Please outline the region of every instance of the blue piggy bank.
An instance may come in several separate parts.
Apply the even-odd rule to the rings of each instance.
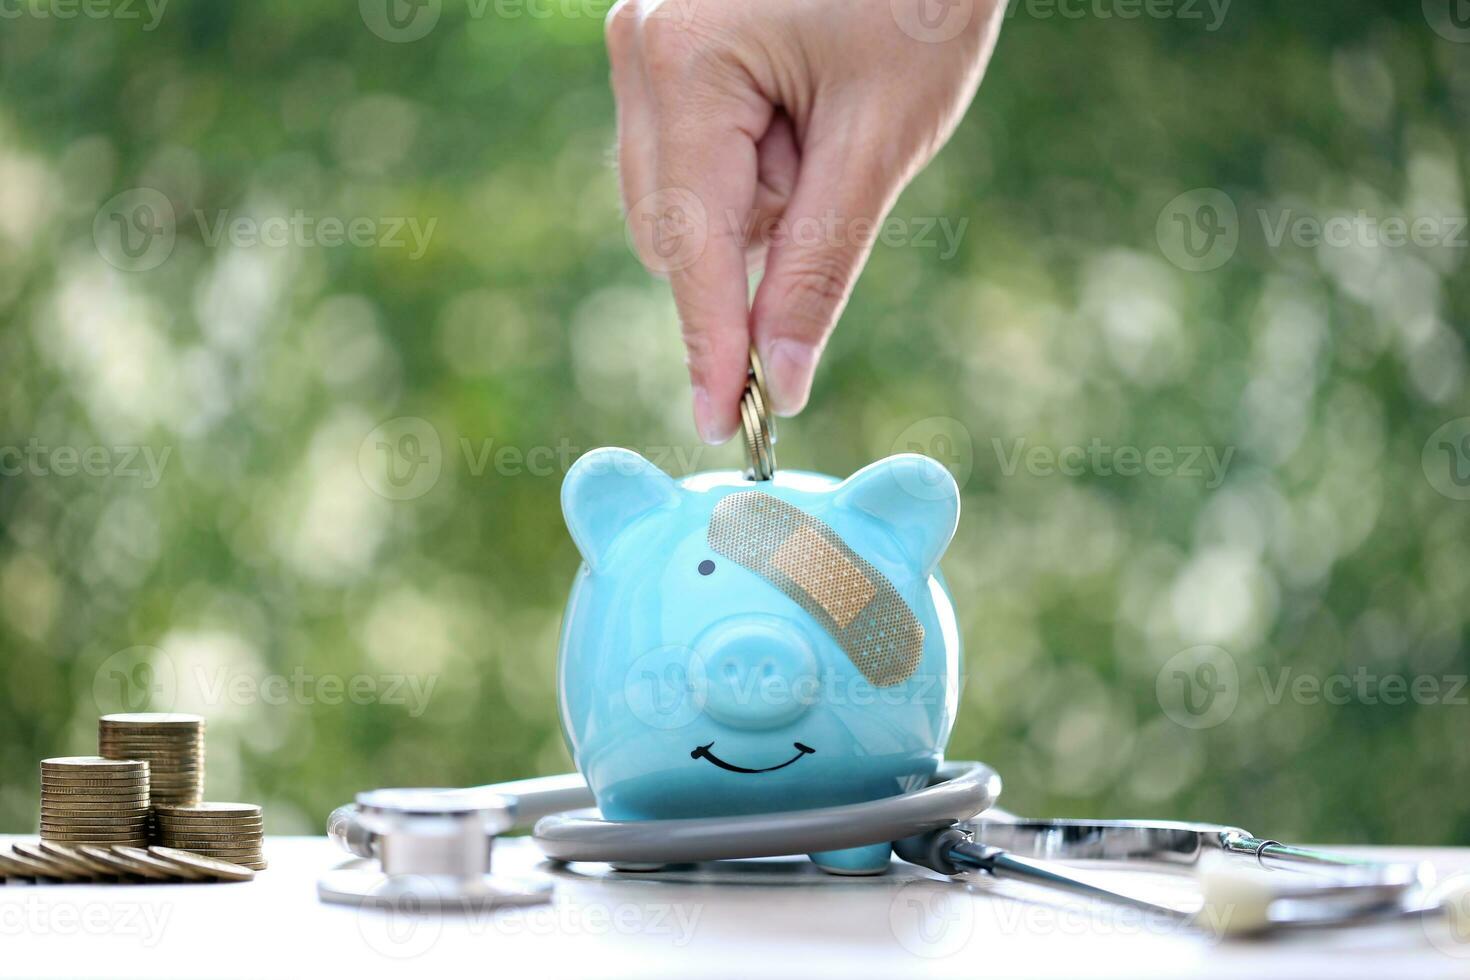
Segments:
[[[617,820],[730,816],[862,802],[921,789],[940,763],[958,705],[960,641],[951,597],[937,566],[958,524],[959,492],[947,469],[927,457],[905,454],[874,463],[843,481],[823,475],[783,471],[771,482],[754,483],[733,472],[697,474],[677,482],[635,452],[603,448],[582,456],[568,472],[561,494],[566,524],[584,560],[571,589],[560,640],[558,684],[564,735],[606,818]],[[880,845],[810,855],[824,870],[849,874],[879,873],[888,866],[889,845]]]

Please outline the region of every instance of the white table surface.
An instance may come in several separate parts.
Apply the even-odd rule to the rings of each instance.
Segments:
[[[821,875],[803,861],[747,863],[714,871],[715,880],[675,881],[612,875],[593,865],[554,872],[557,892],[552,905],[496,912],[409,914],[325,904],[317,900],[315,877],[344,858],[324,838],[270,838],[266,849],[270,867],[249,884],[15,884],[0,886],[0,976],[212,977],[521,976],[744,977],[1046,976],[1353,977],[1470,977],[1470,943],[1456,947],[1439,928],[1409,923],[1264,941],[1222,941],[1125,913],[997,883],[959,885],[899,863],[882,878],[842,879]],[[1377,855],[1433,861],[1442,876],[1470,870],[1470,850],[1378,849]],[[540,857],[525,838],[498,843],[497,871],[535,871]],[[1156,882],[1137,875],[1120,879],[1145,898]]]

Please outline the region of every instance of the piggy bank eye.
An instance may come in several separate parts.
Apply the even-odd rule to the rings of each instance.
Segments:
[[[715,569],[715,564],[712,560],[704,559],[698,566],[698,571],[701,575],[706,576],[712,574]]]

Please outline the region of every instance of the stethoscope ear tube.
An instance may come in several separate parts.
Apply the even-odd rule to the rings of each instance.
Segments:
[[[329,816],[327,824],[327,836],[350,854],[363,858],[376,858],[374,847],[374,835],[358,818],[359,810],[357,805],[353,803],[340,806],[333,810]]]
[[[618,864],[666,864],[791,855],[844,849],[882,843],[943,829],[988,809],[1000,795],[1002,781],[995,771],[981,762],[953,762],[942,765],[927,788],[911,793],[856,804],[750,816],[640,821],[608,821],[595,814],[550,814],[536,823],[532,838],[547,857],[560,862],[598,862]]]

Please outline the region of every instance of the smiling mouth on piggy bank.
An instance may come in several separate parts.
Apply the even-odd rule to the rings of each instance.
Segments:
[[[691,758],[697,760],[702,758],[714,765],[725,770],[738,773],[755,774],[779,770],[791,765],[806,755],[815,753],[815,749],[798,742],[792,743],[797,752],[795,756],[780,764],[763,768],[747,768],[731,764],[721,759],[710,751],[714,741],[705,745],[699,746],[691,752]]]

